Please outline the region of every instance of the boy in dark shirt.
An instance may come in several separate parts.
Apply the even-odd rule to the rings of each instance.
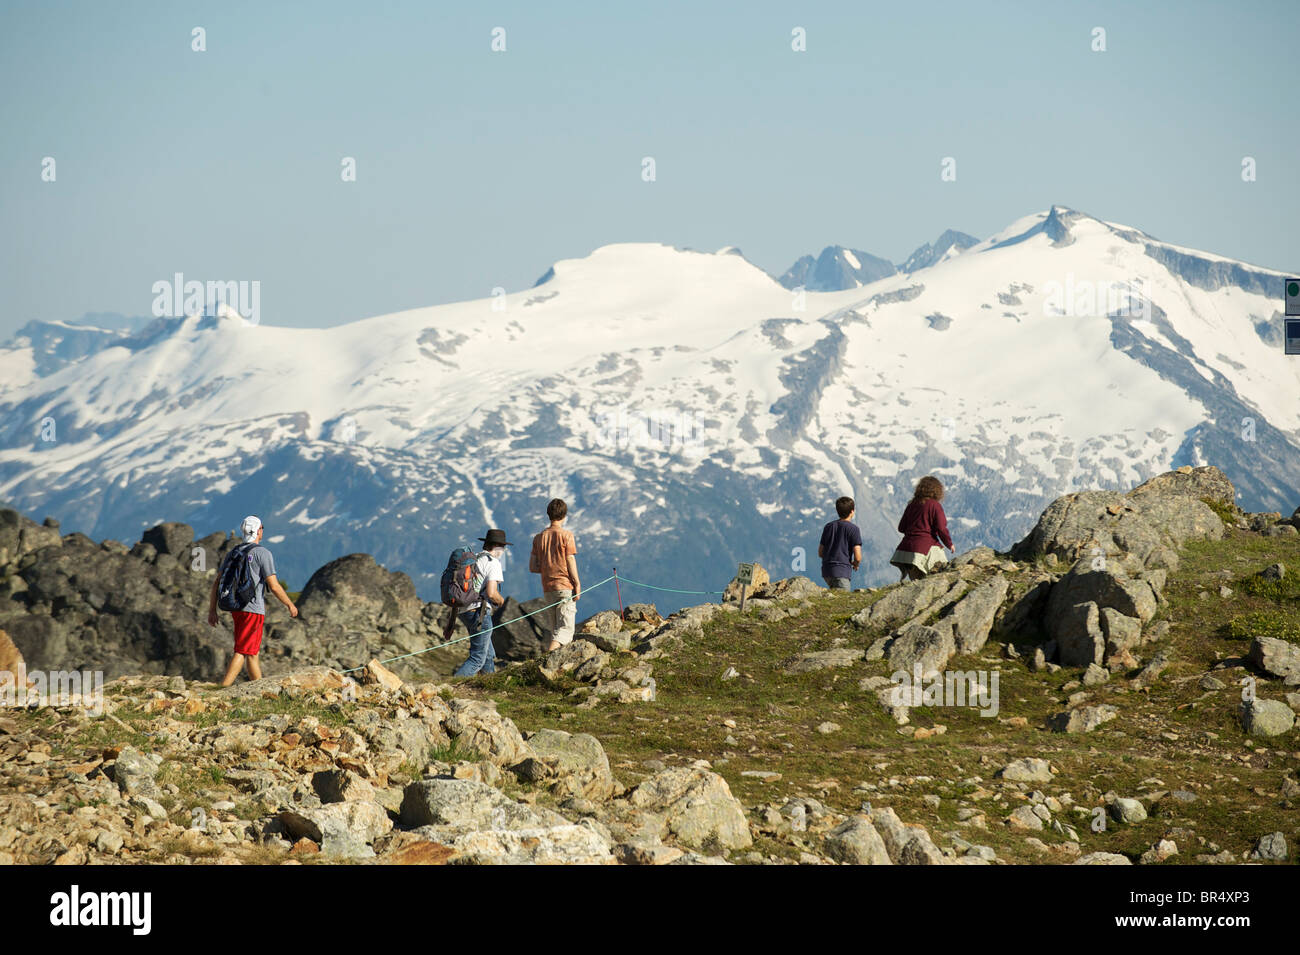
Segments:
[[[822,575],[829,589],[851,590],[851,573],[859,568],[862,556],[860,529],[851,521],[855,513],[855,501],[846,496],[838,499],[835,503],[838,519],[824,525],[817,554],[822,560]]]

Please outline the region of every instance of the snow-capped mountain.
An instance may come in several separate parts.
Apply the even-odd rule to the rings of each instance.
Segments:
[[[932,243],[928,243],[916,249],[900,267],[899,271],[910,273],[929,267],[943,260],[954,256],[977,244],[979,240],[974,237],[955,230],[947,230]]]
[[[817,258],[806,255],[797,260],[778,280],[787,290],[802,287],[810,291],[838,291],[860,287],[894,274],[898,271],[892,263],[859,250],[849,249],[836,245],[826,247]]]
[[[1300,366],[1281,352],[1281,274],[1161,242],[1137,230],[1057,208],[1026,217],[955,255],[845,291],[794,294],[739,255],[690,252],[652,244],[617,244],[555,264],[538,286],[503,298],[416,309],[327,329],[292,329],[225,316],[165,320],[136,333],[72,341],[66,331],[30,328],[0,351],[0,500],[23,511],[60,517],[65,530],[132,540],[159,520],[187,520],[201,533],[234,526],[246,512],[263,516],[282,576],[293,590],[329,558],[360,550],[411,574],[427,599],[451,549],[499,525],[517,546],[507,565],[507,593],[534,596],[537,578],[526,573],[526,550],[551,495],[567,498],[586,583],[611,573],[687,590],[721,590],[740,561],[758,560],[782,577],[796,571],[819,577],[816,543],[837,495],[856,496],[870,582],[889,579],[896,522],[917,478],[934,472],[950,487],[945,503],[958,550],[983,542],[1003,548],[1021,537],[1050,499],[1079,487],[1127,487],[1180,463],[1216,463],[1230,475],[1248,508],[1290,511],[1300,500]],[[624,589],[623,599],[655,599],[666,609],[696,599]]]

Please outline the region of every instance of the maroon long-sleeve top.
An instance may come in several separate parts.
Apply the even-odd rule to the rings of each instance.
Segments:
[[[927,554],[932,546],[940,543],[952,550],[953,544],[948,531],[945,513],[939,501],[931,498],[910,501],[905,509],[898,525],[898,531],[905,536],[897,549],[913,553]]]

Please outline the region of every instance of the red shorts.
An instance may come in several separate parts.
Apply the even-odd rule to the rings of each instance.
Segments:
[[[232,611],[235,637],[234,642],[234,652],[247,656],[255,656],[259,654],[263,634],[264,614],[239,611]]]

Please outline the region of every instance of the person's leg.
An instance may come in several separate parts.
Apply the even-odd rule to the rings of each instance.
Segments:
[[[495,658],[495,648],[492,640],[493,624],[492,614],[485,611],[483,615],[482,630],[482,635],[484,643],[484,659],[480,672],[486,674],[496,673]]]
[[[560,596],[564,598],[564,602],[557,608],[559,621],[558,628],[554,637],[561,646],[571,643],[574,637],[576,624],[576,604],[572,599],[572,590],[562,591]]]
[[[486,649],[483,643],[483,638],[480,632],[480,624],[482,616],[487,616],[481,608],[461,615],[470,633],[469,652],[466,660],[452,675],[457,677],[471,676],[477,673],[483,664],[483,660]]]
[[[259,658],[256,654],[247,658],[247,661],[250,680],[258,680],[262,679],[262,673],[260,667]]]
[[[231,686],[243,668],[245,657],[236,651],[233,655],[221,684],[222,688]]]
[[[544,623],[544,629],[548,636],[547,653],[554,651],[562,645],[557,638],[559,629],[560,607],[556,606],[548,609],[539,615]],[[555,591],[544,591],[543,598],[547,604],[553,603],[560,598]]]

